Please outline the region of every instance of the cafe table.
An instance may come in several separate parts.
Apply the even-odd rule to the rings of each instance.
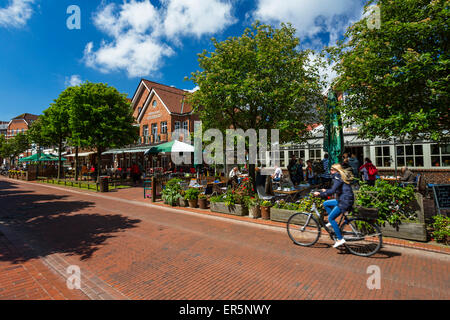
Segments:
[[[286,196],[286,200],[284,201],[291,202],[295,202],[297,195],[303,190],[295,189],[283,189],[277,190],[279,189],[274,189],[273,192],[277,194],[287,195]]]

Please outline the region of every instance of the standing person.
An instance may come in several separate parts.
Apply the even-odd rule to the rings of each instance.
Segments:
[[[329,167],[329,156],[326,152],[324,155],[324,159],[322,161],[324,172],[325,173],[321,174],[322,184],[327,184],[331,182],[331,177]]]
[[[351,183],[353,179],[353,176],[350,170],[346,170],[339,164],[333,164],[331,170],[333,184],[332,188],[327,190],[323,189],[319,192],[314,193],[315,196],[326,197],[336,194],[337,198],[325,201],[323,205],[328,213],[328,218],[329,222],[326,227],[333,227],[337,240],[333,246],[335,248],[342,245],[346,242],[342,235],[336,220],[341,214],[351,209],[354,202],[354,194],[351,187]]]
[[[298,160],[297,169],[297,175],[299,182],[300,183],[304,181],[304,174],[303,169],[304,163],[303,165],[303,160],[301,158]]]
[[[344,153],[343,156],[342,160],[341,165],[343,168],[343,169],[347,169],[351,168],[349,162],[349,160],[348,153]]]
[[[352,153],[350,158],[348,162],[352,170],[354,177],[359,177],[359,168],[360,166],[359,161],[354,153]]]
[[[378,172],[378,169],[374,166],[369,158],[365,158],[365,162],[359,169],[359,171],[363,173],[363,179],[368,185],[373,186],[375,185],[376,176]]]
[[[294,185],[297,185],[299,182],[297,170],[297,165],[298,167],[297,161],[295,156],[293,156],[290,160],[288,165],[287,167],[289,174],[290,178]]]
[[[139,166],[134,162],[132,166],[130,171],[133,181],[133,185],[136,186],[137,182],[140,181],[140,174],[141,174]]]
[[[311,160],[307,160],[306,175],[307,180],[310,185],[314,185],[315,183],[315,174],[313,169]]]

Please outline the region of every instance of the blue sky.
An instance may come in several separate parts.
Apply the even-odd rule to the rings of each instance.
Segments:
[[[257,19],[278,27],[280,22],[291,22],[296,28],[304,47],[318,50],[340,38],[349,24],[361,18],[364,0],[150,0],[0,0],[0,94],[0,119],[5,121],[25,112],[40,114],[68,86],[87,80],[94,82],[104,82],[114,86],[131,97],[135,91],[140,79],[144,78],[183,89],[194,89],[194,83],[184,81],[184,77],[198,69],[197,55],[204,49],[213,50],[210,39],[212,37],[222,40],[230,36],[238,36]],[[68,18],[67,9],[70,5],[77,5],[81,11],[81,30],[68,30],[66,22]],[[332,76],[331,70],[323,70],[323,74]]]

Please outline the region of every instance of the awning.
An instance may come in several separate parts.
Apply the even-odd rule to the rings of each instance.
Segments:
[[[131,153],[143,153],[149,150],[149,147],[142,147],[140,148],[135,148],[117,149],[112,149],[102,153],[102,155],[114,154]]]
[[[96,152],[86,152],[84,153],[79,153],[78,156],[81,157],[85,157],[95,153]],[[75,154],[68,154],[70,155],[66,155],[66,157],[74,157],[77,155]]]

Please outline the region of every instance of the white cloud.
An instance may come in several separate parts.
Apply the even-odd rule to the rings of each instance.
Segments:
[[[315,37],[322,32],[329,33],[330,39],[329,43],[320,43],[323,45],[333,44],[345,30],[348,25],[350,20],[361,17],[364,4],[360,1],[350,0],[285,0],[281,1],[275,0],[257,0],[257,7],[253,15],[254,18],[266,23],[275,24],[282,22],[289,22],[297,29],[297,34],[302,41],[307,40],[312,48],[316,49],[321,46]]]
[[[231,3],[215,0],[163,0],[166,12],[165,16],[164,25],[165,34],[169,37],[173,37],[179,35],[192,35],[200,37],[206,34],[212,34],[221,31],[230,25],[234,24],[236,20],[231,13],[232,7]]]
[[[9,0],[8,6],[4,8],[0,8],[0,27],[10,27],[19,28],[25,26],[27,22],[31,17],[33,12],[32,5],[34,2],[34,0]]]
[[[65,86],[68,87],[73,86],[77,86],[81,84],[83,82],[80,76],[81,75],[73,75],[69,77],[66,77],[65,80]]]
[[[103,40],[98,49],[94,49],[94,42],[89,42],[86,46],[84,52],[84,60],[86,65],[106,73],[111,72],[125,70],[129,77],[145,76],[157,71],[162,65],[164,58],[174,55],[175,53],[168,41],[179,43],[179,36],[197,36],[197,37],[222,30],[234,21],[231,15],[231,5],[218,0],[162,0],[160,8],[153,6],[149,0],[136,1],[131,0],[119,5],[113,3],[102,6],[93,18],[95,26],[111,38],[111,41]]]

